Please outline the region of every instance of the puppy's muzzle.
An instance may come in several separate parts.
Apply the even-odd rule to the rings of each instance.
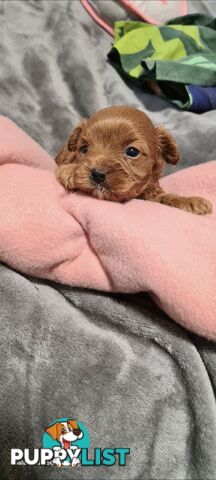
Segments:
[[[98,184],[102,184],[105,181],[106,175],[105,171],[101,170],[98,170],[94,168],[91,171],[91,178],[94,182]]]

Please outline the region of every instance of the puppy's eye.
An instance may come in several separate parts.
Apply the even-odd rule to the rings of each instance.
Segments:
[[[88,146],[87,145],[83,145],[80,147],[80,151],[82,154],[86,154],[88,151]]]
[[[63,428],[62,427],[61,432],[62,434],[66,432],[67,431]]]
[[[129,157],[134,158],[139,156],[140,155],[140,151],[137,148],[133,147],[128,147],[127,149],[126,147],[125,154]]]
[[[68,430],[71,431],[72,431],[72,429],[69,425]]]

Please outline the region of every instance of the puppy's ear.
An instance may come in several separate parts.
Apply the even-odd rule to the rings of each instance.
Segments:
[[[76,126],[70,135],[69,138],[67,142],[61,149],[57,155],[55,159],[55,160],[58,165],[63,164],[70,163],[73,161],[74,155],[75,152],[77,147],[77,143],[83,128],[87,121],[83,119],[77,127]]]
[[[47,433],[55,440],[56,440],[58,435],[57,430],[57,424],[55,424],[45,429],[46,433]]]
[[[66,143],[61,149],[55,158],[55,162],[59,165],[63,164],[70,163],[73,158],[71,160],[71,155],[69,155],[68,147]]]
[[[168,132],[161,126],[156,127],[156,131],[158,139],[158,146],[159,154],[165,162],[170,164],[175,165],[177,164],[180,158],[179,151],[177,144],[173,136]]]
[[[74,429],[78,429],[79,427],[77,421],[78,420],[68,420],[67,423]]]
[[[86,120],[82,120],[78,126],[74,128],[74,129],[71,134],[68,141],[68,149],[71,153],[72,152],[76,151],[77,145],[78,140],[83,129],[87,121]]]

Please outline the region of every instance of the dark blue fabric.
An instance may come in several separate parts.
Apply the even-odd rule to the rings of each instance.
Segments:
[[[192,103],[190,107],[190,111],[200,112],[200,113],[215,109],[216,109],[216,87],[205,87],[194,85],[189,85],[188,84],[187,89],[190,94],[192,98]]]

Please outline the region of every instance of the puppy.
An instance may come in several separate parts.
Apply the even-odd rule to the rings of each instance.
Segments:
[[[80,429],[76,420],[69,420],[69,419],[65,422],[58,422],[51,426],[46,428],[45,431],[51,436],[53,440],[57,440],[63,449],[68,450],[69,449],[73,450],[73,455],[74,455],[71,466],[74,467],[80,463],[78,456],[80,452],[79,448],[71,445],[71,443],[83,437],[83,433]],[[61,462],[59,458],[56,458],[53,462],[56,466],[61,467]]]
[[[67,189],[81,191],[96,198],[120,202],[134,198],[139,198],[161,203],[200,215],[211,213],[212,205],[208,200],[198,197],[186,197],[164,192],[159,183],[164,162],[175,166],[179,160],[179,150],[173,137],[161,126],[155,128],[151,121],[145,113],[136,109],[122,106],[113,106],[100,111],[87,120],[83,120],[72,132],[67,142],[62,148],[56,158],[58,166],[56,174],[58,180]]]

